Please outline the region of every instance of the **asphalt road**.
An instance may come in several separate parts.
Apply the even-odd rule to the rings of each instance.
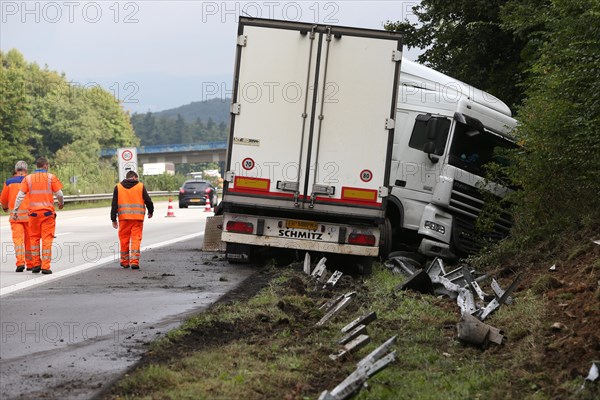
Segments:
[[[187,316],[203,310],[257,270],[250,266],[230,265],[215,253],[205,253],[200,250],[206,217],[213,215],[202,208],[174,209],[176,218],[166,218],[167,203],[159,203],[154,217],[145,223],[140,271],[120,268],[115,254],[116,232],[110,224],[107,208],[59,212],[57,223],[56,253],[52,265],[53,274],[46,276],[14,272],[14,258],[10,253],[10,229],[4,216],[0,221],[2,248],[0,275],[0,399],[88,399],[121,375],[142,356],[149,343],[180,324]]]

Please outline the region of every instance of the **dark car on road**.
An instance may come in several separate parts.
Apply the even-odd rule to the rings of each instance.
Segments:
[[[218,200],[217,189],[210,184],[209,182],[201,180],[187,180],[180,189],[178,197],[179,203],[179,208],[186,208],[190,205],[198,205],[205,206],[207,196],[210,202],[211,208],[217,206]]]

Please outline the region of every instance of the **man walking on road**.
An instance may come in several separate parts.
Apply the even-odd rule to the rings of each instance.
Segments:
[[[17,220],[10,219],[10,222],[16,258],[16,272],[22,272],[27,268],[28,272],[32,270],[34,265],[31,253],[31,247],[29,231],[29,219],[28,214],[29,200],[27,195],[22,203],[22,209],[18,211]],[[19,191],[21,183],[27,174],[27,170],[28,166],[26,162],[21,160],[16,163],[15,168],[15,174],[5,182],[4,186],[0,195],[0,201],[5,212],[13,209],[15,204],[17,195]]]
[[[137,173],[133,171],[128,171],[124,180],[115,186],[112,202],[111,213],[111,218],[113,227],[118,230],[120,245],[120,263],[121,267],[126,268],[139,269],[140,252],[144,219],[146,208],[148,211],[148,218],[152,218],[154,209],[154,205],[143,184],[139,182]]]
[[[22,181],[16,199],[13,211],[13,221],[17,221],[20,215],[19,210],[28,193],[29,197],[28,215],[29,219],[29,229],[33,266],[32,273],[51,274],[52,243],[54,238],[56,217],[53,194],[57,197],[59,210],[64,207],[64,197],[62,191],[62,184],[58,178],[52,174],[48,173],[49,161],[41,156],[36,162],[36,169],[33,174],[27,175]],[[40,239],[41,241],[41,258],[40,255]]]

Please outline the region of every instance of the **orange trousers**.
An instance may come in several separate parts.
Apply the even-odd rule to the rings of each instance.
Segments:
[[[31,270],[34,266],[31,250],[31,245],[29,231],[29,221],[19,222],[15,222],[11,221],[11,225],[12,237],[15,250],[16,262],[16,266],[25,266]]]
[[[53,211],[50,215],[44,215],[45,211],[36,211],[29,214],[29,231],[31,247],[32,260],[34,266],[40,266],[44,270],[49,270],[52,256],[52,246],[55,230],[55,221],[56,215]],[[40,239],[41,241],[41,258],[40,255]]]
[[[120,220],[118,232],[120,243],[120,261],[121,265],[128,265],[139,266],[140,252],[142,237],[143,225],[143,221],[139,220]]]

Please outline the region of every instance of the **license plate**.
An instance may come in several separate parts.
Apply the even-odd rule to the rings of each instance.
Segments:
[[[190,199],[190,202],[200,202],[200,199]]]
[[[314,222],[302,221],[293,220],[289,220],[287,221],[286,222],[286,228],[304,229],[309,230],[317,230],[318,226],[318,223]]]

